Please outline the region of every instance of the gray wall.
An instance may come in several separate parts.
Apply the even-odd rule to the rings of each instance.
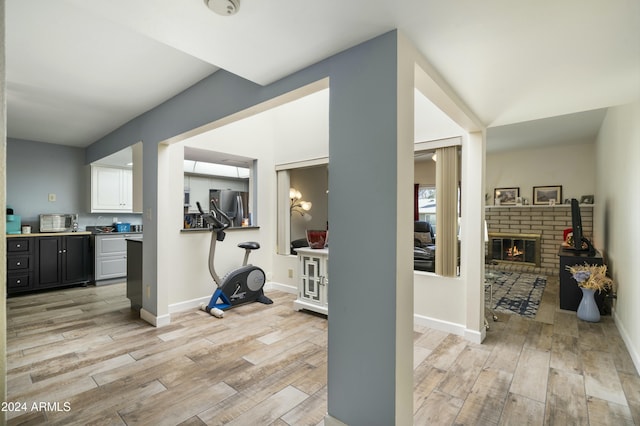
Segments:
[[[338,56],[332,70],[330,82],[329,138],[330,166],[329,193],[330,251],[328,304],[330,308],[328,339],[328,407],[331,415],[351,425],[396,425],[396,392],[405,393],[406,389],[396,389],[396,350],[399,339],[396,330],[398,301],[396,290],[397,263],[398,148],[397,37],[395,33],[389,33],[349,50],[347,54]],[[407,232],[406,249],[412,246]],[[410,189],[413,172],[406,185]],[[369,203],[366,213],[362,209]],[[412,351],[410,346],[405,353]]]
[[[89,214],[90,175],[85,164],[85,149],[60,145],[16,139],[7,139],[7,206],[14,209],[14,214],[21,216],[22,224],[32,225],[34,233],[39,229],[39,213],[78,213],[80,229],[88,225],[106,225],[112,222],[113,217],[118,217],[119,222],[142,223],[140,215],[110,214]],[[56,202],[47,201],[50,193],[56,194]]]
[[[23,224],[38,225],[38,215],[42,213],[78,213],[85,212],[88,206],[85,193],[88,177],[85,172],[84,165],[84,149],[59,145],[14,139],[9,139],[7,146],[7,205],[13,208],[15,214],[21,215]],[[56,194],[56,202],[47,201],[50,193]]]
[[[167,316],[168,284],[158,279],[158,257],[162,227],[157,212],[165,198],[159,183],[159,142],[329,76],[331,88],[330,111],[330,151],[331,171],[329,201],[329,220],[331,224],[331,269],[332,291],[328,294],[332,312],[329,322],[328,410],[330,415],[348,424],[394,424],[396,416],[397,334],[396,266],[398,251],[406,255],[406,273],[412,273],[410,262],[411,236],[407,219],[406,244],[398,248],[396,232],[398,221],[396,192],[399,186],[397,174],[397,89],[396,56],[397,33],[393,31],[328,59],[265,87],[260,87],[223,71],[219,71],[161,105],[135,119],[88,147],[86,159],[90,162],[138,141],[143,141],[143,170],[145,243],[143,249],[143,274],[146,291],[143,300],[143,310],[158,318]],[[381,194],[388,194],[362,223],[362,204],[357,193],[364,199],[374,199]],[[411,412],[411,384],[408,380],[401,391],[409,416]],[[401,366],[410,374],[412,347],[409,339],[402,349],[408,361]],[[410,206],[413,172],[412,167],[406,183],[406,204]],[[407,158],[412,158],[413,141],[407,137]],[[412,312],[408,309],[403,314],[403,324],[410,324]]]

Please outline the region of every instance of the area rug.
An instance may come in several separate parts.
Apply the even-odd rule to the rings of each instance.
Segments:
[[[496,312],[501,312],[520,315],[529,318],[535,318],[547,280],[545,276],[515,272],[503,272],[493,271],[490,273],[493,277],[493,310]],[[489,293],[490,286],[485,286],[485,300],[489,303],[490,297]]]

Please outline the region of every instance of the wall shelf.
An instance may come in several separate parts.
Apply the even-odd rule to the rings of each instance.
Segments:
[[[523,205],[519,206],[515,205],[486,205],[485,208],[488,209],[519,209],[532,208],[536,209],[543,208],[571,208],[571,204],[557,204],[552,206],[550,205]],[[580,204],[580,207],[594,207],[596,204]]]

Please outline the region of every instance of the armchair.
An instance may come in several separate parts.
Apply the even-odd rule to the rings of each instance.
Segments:
[[[425,221],[414,221],[414,270],[418,270],[430,272],[435,272],[435,249],[433,229],[429,223]]]

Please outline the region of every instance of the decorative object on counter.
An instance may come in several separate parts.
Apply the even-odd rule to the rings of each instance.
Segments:
[[[592,322],[598,322],[600,319],[600,313],[594,298],[594,292],[609,291],[613,286],[613,282],[611,278],[606,275],[607,269],[607,265],[590,265],[586,263],[583,265],[577,265],[567,266],[566,269],[571,273],[573,278],[577,283],[583,294],[582,298],[577,310],[577,317],[585,321]]]
[[[117,233],[118,232],[129,232],[131,231],[131,227],[130,223],[126,223],[118,222],[119,223],[114,223],[114,227]]]
[[[562,200],[562,186],[559,185],[555,186],[533,186],[533,205],[550,205],[561,204]]]
[[[31,226],[29,225],[23,225],[21,229],[21,233],[24,234],[30,234],[31,232]]]
[[[594,195],[583,195],[580,200],[580,204],[594,204]]]
[[[302,193],[294,188],[290,188],[289,194],[290,198],[290,212],[291,216],[295,212],[299,213],[306,221],[311,221],[312,217],[308,212],[312,206],[312,202],[302,200]]]
[[[328,230],[307,230],[306,232],[307,240],[309,247],[313,249],[322,249],[327,246]]]
[[[7,206],[6,211],[6,234],[21,234],[21,215],[15,215],[13,209]]]
[[[516,200],[519,196],[519,190],[518,186],[513,188],[494,188],[494,195],[495,205],[516,205]]]

